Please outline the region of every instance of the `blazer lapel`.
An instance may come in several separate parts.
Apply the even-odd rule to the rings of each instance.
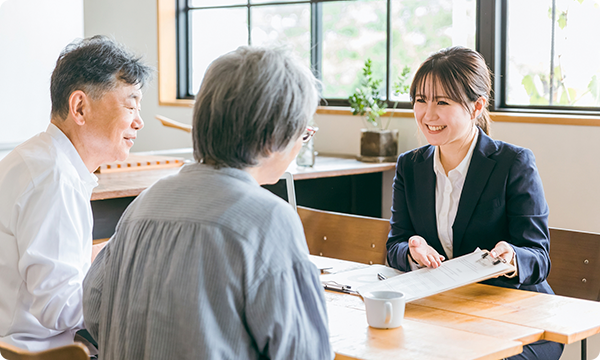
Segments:
[[[491,138],[486,135],[480,129],[479,138],[474,150],[469,168],[462,191],[457,214],[453,226],[453,256],[457,256],[457,252],[461,245],[466,228],[471,218],[482,193],[495,166],[496,161],[488,157],[497,151],[497,147]]]
[[[418,188],[422,191],[415,191],[416,207],[420,218],[419,221],[421,224],[420,228],[426,232],[421,234],[431,246],[435,248],[442,255],[444,252],[438,237],[436,214],[435,196],[436,186],[436,178],[433,169],[433,164],[434,146],[429,146],[421,155],[421,159],[415,163],[414,172],[414,184],[419,184]]]

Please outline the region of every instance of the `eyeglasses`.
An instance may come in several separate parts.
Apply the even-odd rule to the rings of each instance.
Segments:
[[[305,131],[302,136],[302,142],[307,143],[314,135],[319,129],[318,127],[312,126],[307,126],[306,130]]]

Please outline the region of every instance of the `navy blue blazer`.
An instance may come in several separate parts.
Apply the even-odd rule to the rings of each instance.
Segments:
[[[511,244],[515,251],[519,275],[513,278],[500,277],[484,282],[494,285],[546,293],[553,293],[546,280],[550,271],[548,215],[549,211],[544,195],[542,183],[536,167],[534,155],[530,150],[492,139],[479,129],[479,137],[473,153],[463,188],[453,228],[453,258],[473,251],[477,248],[491,250],[498,242],[503,240]],[[439,254],[446,255],[438,237],[435,203],[436,177],[433,167],[434,146],[429,145],[399,155],[393,187],[391,230],[387,241],[388,261],[391,266],[403,271],[411,271],[408,257],[408,239],[414,235],[421,235]]]

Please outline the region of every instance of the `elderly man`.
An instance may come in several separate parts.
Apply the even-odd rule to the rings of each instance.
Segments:
[[[143,122],[140,116],[141,89],[152,70],[130,53],[108,38],[98,36],[70,44],[61,52],[51,79],[51,97],[52,103],[51,122],[46,130],[18,146],[0,162],[0,340],[31,351],[39,351],[72,343],[76,331],[83,328],[82,301],[82,282],[92,262],[92,217],[90,198],[97,179],[92,173],[101,163],[125,159]]]
[[[187,165],[176,175],[160,180],[136,199],[123,216],[111,241],[94,262],[84,282],[84,316],[89,332],[98,340],[100,358],[104,360],[123,359],[332,359],[333,354],[329,343],[325,300],[317,269],[310,261],[300,219],[291,206],[259,185],[276,182],[312,134],[306,131],[308,121],[316,110],[318,95],[313,75],[301,62],[278,50],[242,47],[215,60],[207,71],[196,99],[194,114],[194,155],[198,163]]]

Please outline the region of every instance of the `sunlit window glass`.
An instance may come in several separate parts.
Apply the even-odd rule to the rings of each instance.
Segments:
[[[193,10],[191,14],[191,29],[190,34],[192,46],[191,58],[190,60],[191,66],[192,88],[188,91],[192,94],[196,94],[200,86],[202,79],[207,68],[210,63],[219,56],[236,49],[237,47],[248,44],[247,15],[247,8],[224,8],[222,9],[211,9]]]
[[[407,83],[408,84],[420,64],[431,54],[443,48],[459,45],[475,49],[476,19],[476,0],[432,0],[426,1],[410,0],[393,0],[391,12],[392,35],[391,40],[391,61],[390,78],[391,86],[398,81],[398,77],[406,66],[411,70]],[[408,93],[396,97],[392,89],[390,99],[392,100],[409,101]]]
[[[299,4],[295,5],[285,5],[259,6],[251,8],[251,39],[252,45],[259,46],[284,46],[290,48],[299,57],[304,60],[306,66],[310,66],[310,4]]]
[[[271,3],[278,2],[276,3],[291,2],[296,2],[299,0],[251,0],[250,3],[253,4],[258,4]]]
[[[384,79],[386,64],[386,1],[377,0],[369,1],[344,1],[323,3],[323,57],[322,62],[323,96],[327,98],[346,98],[353,93],[360,80],[359,75],[366,59],[370,58],[373,63],[373,73],[377,78]],[[382,83],[381,93],[385,94],[385,83]]]
[[[549,0],[532,0],[522,1],[512,0],[508,2],[507,33],[507,55],[506,104],[510,106],[594,107],[600,106],[600,47],[594,43],[592,34],[600,34],[600,2],[592,0],[557,0],[553,1]]]
[[[190,0],[189,3],[191,7],[213,7],[222,6],[239,5],[243,5],[247,4],[247,0]]]

